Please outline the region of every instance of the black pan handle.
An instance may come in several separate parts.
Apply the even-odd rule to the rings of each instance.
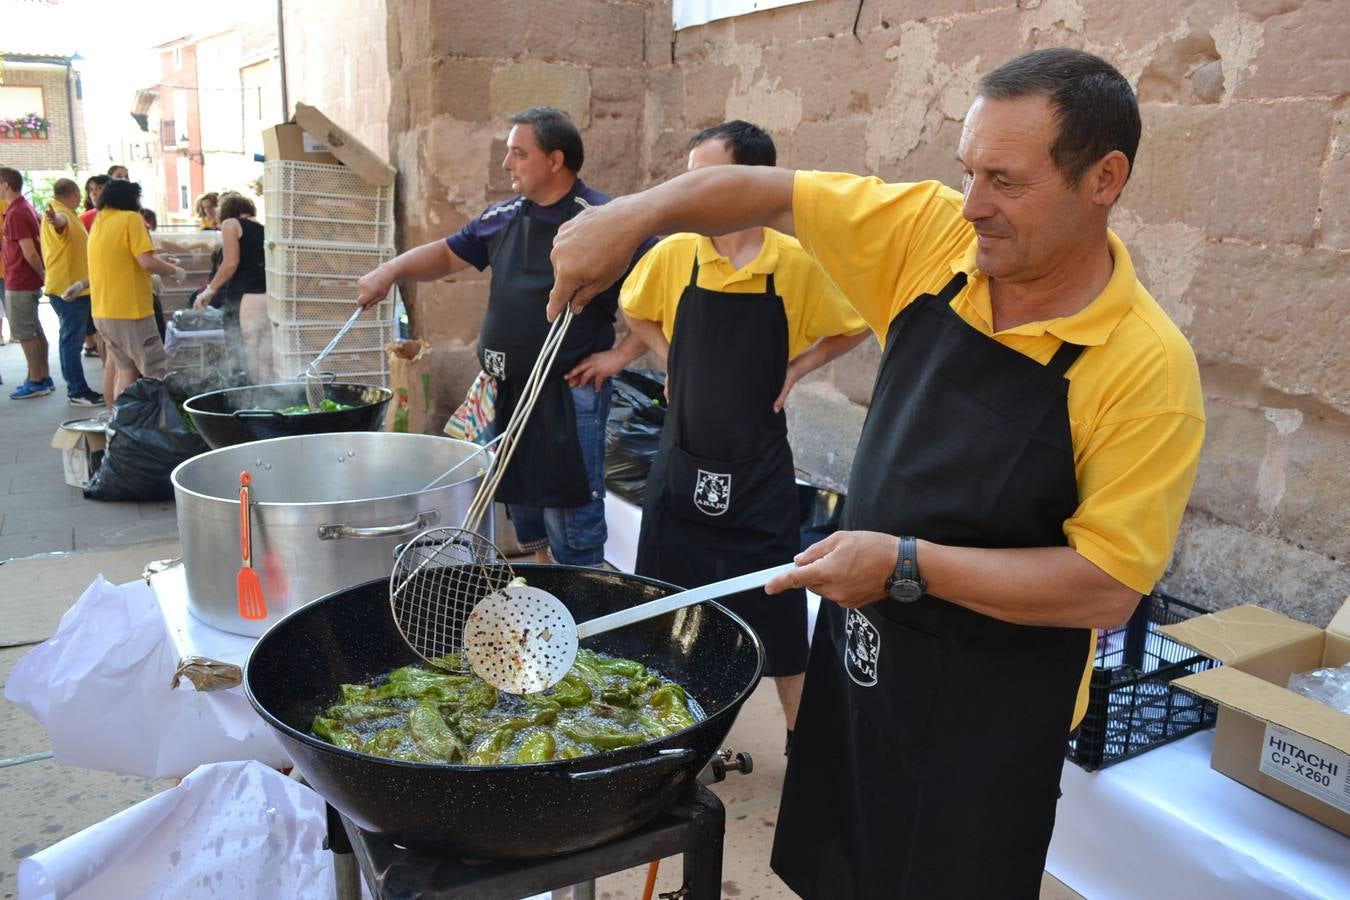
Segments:
[[[656,755],[633,761],[599,769],[582,772],[569,772],[568,777],[574,781],[591,781],[605,778],[622,773],[651,767],[672,768],[685,764],[694,758],[695,752],[691,747],[660,750]]]
[[[258,419],[279,419],[284,418],[282,414],[274,410],[256,410],[242,409],[231,413],[234,418],[243,420]]]

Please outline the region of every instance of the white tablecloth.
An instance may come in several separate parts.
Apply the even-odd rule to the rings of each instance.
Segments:
[[[1063,790],[1046,870],[1089,900],[1172,900],[1268,900],[1272,898],[1350,898],[1350,839],[1209,768],[1214,732],[1205,731],[1092,774],[1066,761],[1061,785]]]

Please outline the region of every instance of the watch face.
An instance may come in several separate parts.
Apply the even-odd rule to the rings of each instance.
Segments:
[[[900,602],[912,602],[918,599],[923,593],[921,585],[914,581],[897,579],[892,582],[887,591],[888,595],[893,599]]]

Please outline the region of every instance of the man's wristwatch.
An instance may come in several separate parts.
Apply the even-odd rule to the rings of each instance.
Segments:
[[[911,536],[902,536],[899,540],[899,547],[897,561],[894,571],[885,584],[886,593],[890,598],[899,602],[913,602],[926,592],[926,581],[920,576],[917,562],[916,539]]]

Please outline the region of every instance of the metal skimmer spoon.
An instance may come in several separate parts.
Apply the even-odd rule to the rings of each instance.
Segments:
[[[798,568],[793,562],[673,594],[578,624],[564,604],[552,594],[537,587],[509,583],[488,591],[469,613],[462,636],[466,659],[473,672],[498,689],[517,695],[540,692],[560,682],[573,665],[580,640],[708,600],[763,586],[773,578]]]

